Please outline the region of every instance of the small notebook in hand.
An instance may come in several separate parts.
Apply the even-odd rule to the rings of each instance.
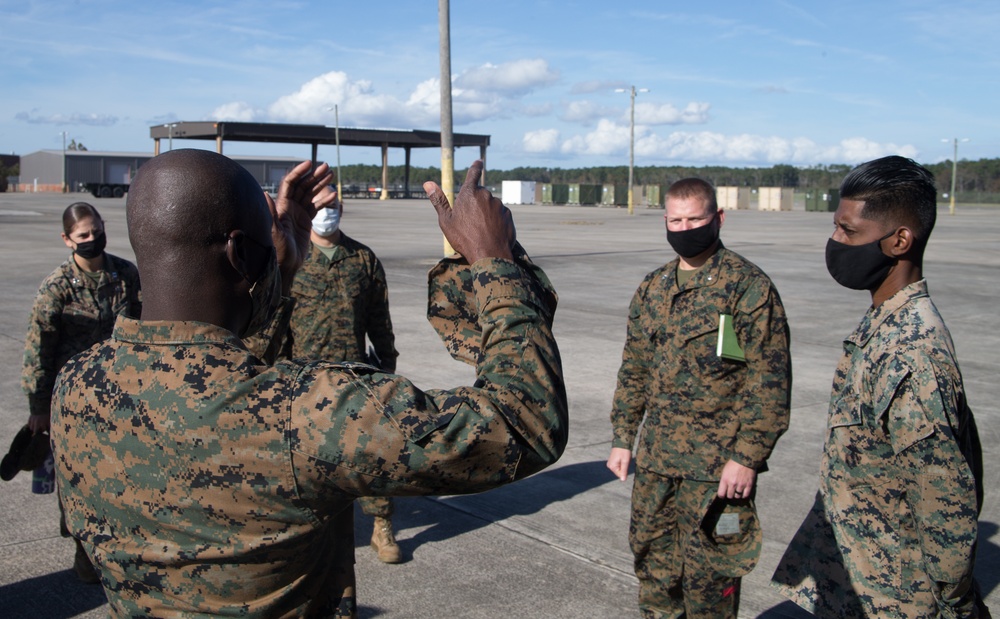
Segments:
[[[719,324],[717,348],[717,354],[720,358],[736,361],[745,361],[745,357],[744,352],[739,343],[733,325],[733,316],[726,314],[719,314]]]

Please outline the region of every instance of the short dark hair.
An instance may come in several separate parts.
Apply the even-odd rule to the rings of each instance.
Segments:
[[[76,202],[68,206],[64,211],[62,218],[64,233],[68,236],[71,232],[74,226],[81,220],[89,217],[99,221],[103,221],[95,207],[88,203],[84,202]]]
[[[849,172],[841,184],[840,198],[865,202],[861,214],[863,218],[895,226],[904,225],[912,229],[921,252],[934,227],[937,211],[937,196],[933,173],[910,159],[899,156],[888,156],[861,164]]]
[[[711,184],[704,180],[696,177],[692,177],[679,180],[673,183],[668,189],[666,194],[668,198],[685,199],[695,197],[703,199],[707,203],[709,213],[713,214],[717,212],[718,208],[715,189]]]

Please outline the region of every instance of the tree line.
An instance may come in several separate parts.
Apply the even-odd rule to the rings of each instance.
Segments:
[[[639,166],[634,168],[634,185],[668,185],[682,178],[693,176],[702,178],[716,186],[735,186],[758,187],[776,186],[806,189],[836,189],[853,166],[844,164],[829,164],[800,167],[784,164],[767,167],[684,166]],[[628,181],[628,166],[622,165],[579,168],[518,167],[507,170],[487,168],[486,179],[488,185],[497,187],[505,180],[532,181],[544,183],[565,184],[577,183],[626,185]],[[1000,159],[981,159],[976,161],[960,160],[956,180],[956,197],[961,200],[981,202],[1000,202]],[[382,185],[381,166],[354,164],[340,167],[344,184]],[[939,193],[944,194],[951,190],[952,161],[945,161],[934,164],[924,164],[935,176]],[[441,172],[437,167],[410,167],[410,187],[416,187],[428,180],[439,181]],[[388,166],[388,181],[391,186],[402,187],[405,175],[405,166]],[[464,180],[467,169],[455,170],[455,187],[459,187]]]

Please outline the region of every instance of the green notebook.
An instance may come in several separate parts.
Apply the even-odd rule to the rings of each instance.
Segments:
[[[733,316],[726,314],[719,314],[719,324],[717,348],[717,354],[720,358],[736,361],[745,361],[745,356],[743,350],[740,346],[733,325]]]

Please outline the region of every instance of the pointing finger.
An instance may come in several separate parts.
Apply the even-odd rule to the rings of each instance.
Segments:
[[[477,187],[482,174],[483,164],[482,160],[477,160],[472,163],[469,169],[464,183],[461,189],[463,191],[467,189],[471,191]]]

